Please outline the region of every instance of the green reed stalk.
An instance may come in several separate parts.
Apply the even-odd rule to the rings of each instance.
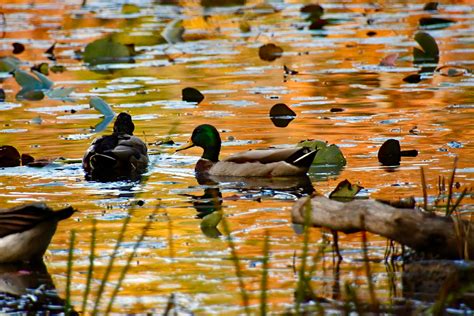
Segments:
[[[448,189],[448,193],[446,209],[446,216],[450,216],[451,215],[450,210],[451,201],[453,193],[454,182],[455,174],[457,166],[457,157],[455,157],[454,160],[453,169],[451,175]]]
[[[239,287],[243,304],[244,304],[245,314],[250,315],[249,303],[249,299],[248,294],[246,291],[242,272],[239,261],[240,261],[235,248],[235,245],[231,236],[230,229],[228,225],[227,221],[225,217],[223,217],[221,222],[222,222],[225,235],[227,239],[228,245],[231,250],[231,259],[234,264],[235,272],[238,279]]]
[[[103,295],[104,290],[113,267],[115,259],[118,253],[118,250],[123,240],[128,223],[130,222],[133,211],[131,209],[124,221],[120,232],[114,248],[107,267],[103,277],[100,283],[99,288],[97,291],[96,298],[94,303],[94,307],[92,313],[93,315],[97,314],[99,307],[100,302]]]
[[[421,174],[421,178],[423,194],[423,200],[424,202],[423,207],[425,211],[428,211],[428,204],[427,187],[425,175],[423,167],[420,167]]]
[[[311,201],[309,198],[305,204],[304,225],[304,230],[303,245],[301,263],[298,275],[298,280],[296,294],[296,300],[295,304],[296,314],[299,315],[300,313],[300,306],[303,301],[306,287],[307,283],[306,276],[306,270],[308,251],[310,227],[310,221],[312,208],[310,203]]]
[[[86,288],[83,295],[83,300],[81,309],[84,313],[86,310],[87,302],[90,291],[91,282],[93,277],[94,263],[95,257],[96,235],[96,231],[97,231],[96,227],[97,221],[96,219],[93,219],[92,223],[91,238],[90,248],[89,263],[88,272],[87,270]]]
[[[72,230],[70,236],[70,245],[68,251],[67,271],[66,274],[66,306],[65,310],[67,315],[70,312],[72,307],[71,302],[71,285],[72,275],[73,259],[75,239],[75,230]]]
[[[268,281],[269,259],[269,232],[267,229],[265,233],[263,249],[262,272],[261,283],[260,309],[260,315],[265,316],[267,313],[267,301]]]
[[[143,228],[138,240],[136,242],[131,253],[128,258],[126,263],[122,270],[117,283],[113,291],[109,300],[105,314],[106,315],[108,315],[111,311],[113,304],[127,272],[136,253],[138,248],[141,244],[149,229],[153,221],[149,220]],[[151,218],[153,217],[154,213],[153,213]]]

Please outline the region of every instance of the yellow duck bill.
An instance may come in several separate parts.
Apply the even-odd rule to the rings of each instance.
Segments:
[[[190,140],[184,144],[176,149],[175,148],[175,152],[176,152],[188,149],[193,147],[196,146],[192,141],[193,140]]]

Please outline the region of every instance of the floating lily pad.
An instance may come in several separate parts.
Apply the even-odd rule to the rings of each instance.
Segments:
[[[303,6],[300,10],[301,13],[309,14],[311,18],[312,17],[321,17],[324,13],[324,9],[321,5],[317,4],[310,4]]]
[[[21,63],[21,61],[17,58],[13,56],[8,56],[0,58],[0,72],[11,72],[17,69]]]
[[[17,93],[16,98],[17,100],[21,100],[38,101],[43,99],[44,97],[45,96],[43,91],[41,90],[36,90],[22,89]]]
[[[187,87],[182,90],[182,100],[188,102],[194,102],[198,104],[205,98],[203,94],[198,90],[194,88],[190,87]]]
[[[341,201],[349,201],[354,199],[357,194],[363,187],[358,185],[359,184],[352,184],[346,179],[338,184],[336,188],[330,193],[329,198]]]
[[[270,118],[273,123],[276,127],[284,127],[288,126],[290,122],[296,118],[296,113],[287,106],[286,104],[282,103],[278,103],[273,106],[270,110]]]
[[[167,43],[171,44],[175,44],[184,41],[183,36],[185,30],[183,26],[183,21],[180,19],[176,19],[171,21],[166,25],[165,29],[161,32],[161,36],[165,39]]]
[[[0,146],[0,167],[12,167],[19,166],[21,161],[20,158],[20,154],[16,148],[12,146],[8,145],[2,145],[4,146]]]
[[[133,14],[140,13],[140,8],[137,6],[133,4],[131,4],[125,3],[127,4],[123,4],[122,9],[122,13],[125,14]]]
[[[33,76],[27,72],[20,69],[18,69],[13,72],[14,77],[19,85],[24,89],[29,91],[30,90],[41,90],[43,87],[42,82],[37,78]]]
[[[200,224],[201,231],[208,237],[212,238],[216,238],[220,236],[221,236],[221,232],[217,229],[217,226],[222,219],[223,215],[222,211],[215,211],[205,216],[204,216]]]
[[[31,67],[31,71],[33,71],[33,70],[43,74],[47,76],[48,74],[49,76],[49,67],[48,63],[41,63],[37,65],[33,65],[35,66]]]
[[[308,147],[312,149],[318,149],[318,150],[312,164],[315,165],[335,165],[342,166],[346,165],[346,160],[342,153],[342,152],[338,146],[333,144],[329,146],[326,142],[319,140],[308,140],[300,142],[296,145],[299,147]]]
[[[423,10],[430,11],[436,11],[439,4],[437,3],[439,2],[429,2],[427,3],[426,3],[423,9]]]
[[[108,36],[108,37],[96,40],[86,46],[83,56],[84,61],[89,64],[94,65],[106,63],[118,63],[127,61],[131,61],[132,58],[135,54],[134,50],[129,46],[120,43],[114,40],[112,36]]]
[[[91,97],[89,102],[90,106],[94,108],[106,117],[112,117],[112,119],[115,115],[115,113],[108,103],[107,104],[104,100],[99,97],[95,96],[94,96],[92,97]]]
[[[283,53],[283,49],[280,47],[272,43],[267,44],[263,45],[259,48],[259,58],[265,61],[273,61],[281,57]]]

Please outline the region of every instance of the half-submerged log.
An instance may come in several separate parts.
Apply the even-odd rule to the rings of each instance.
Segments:
[[[317,227],[323,227],[346,233],[354,233],[364,230],[393,240],[409,247],[418,252],[428,253],[443,258],[451,259],[464,258],[474,254],[474,227],[467,228],[471,225],[468,221],[459,220],[448,217],[440,216],[415,209],[400,209],[372,200],[356,200],[345,203],[332,200],[321,196],[311,198],[307,197],[299,199],[292,208],[292,222],[305,225],[305,210],[309,210],[307,220],[310,225]]]

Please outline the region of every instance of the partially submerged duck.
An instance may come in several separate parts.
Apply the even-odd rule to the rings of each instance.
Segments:
[[[305,175],[310,167],[317,151],[306,147],[278,149],[254,150],[247,151],[234,154],[223,160],[219,160],[219,155],[221,147],[221,139],[217,129],[213,126],[206,123],[195,128],[190,140],[184,145],[176,150],[178,151],[197,146],[204,149],[201,159],[196,163],[195,170],[196,174],[206,174],[218,176],[257,177],[276,177],[299,176]]]
[[[132,135],[135,127],[129,114],[125,113],[120,113],[117,117],[114,126],[112,134],[95,139],[84,155],[82,162],[83,167],[86,173],[86,179],[90,180],[105,181],[128,180],[138,180],[141,174],[147,171],[148,162],[147,145],[139,138]]]
[[[53,211],[43,203],[36,203],[7,209],[0,209],[0,263],[6,263],[26,261],[36,261],[41,260],[56,230],[57,225],[59,221],[69,218],[75,211],[71,206],[57,211]]]

